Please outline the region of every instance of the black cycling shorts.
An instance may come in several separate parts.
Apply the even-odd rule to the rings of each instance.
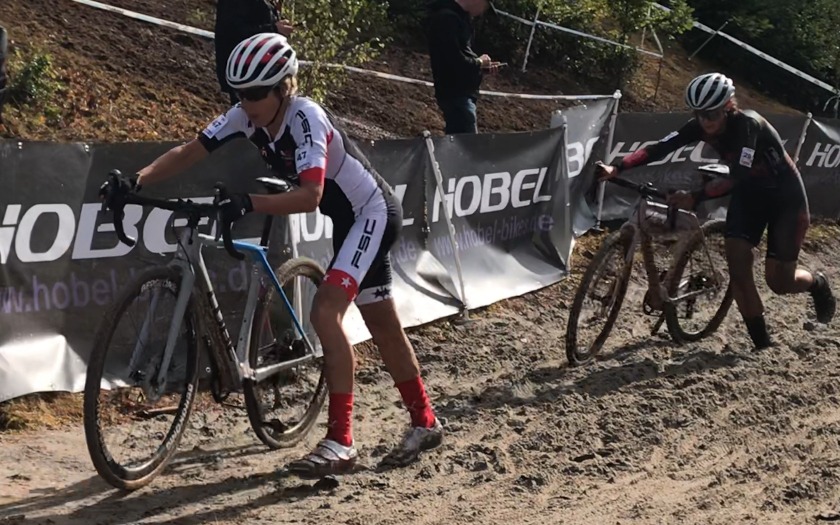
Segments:
[[[810,224],[810,217],[807,197],[800,177],[792,177],[792,181],[773,188],[763,187],[756,183],[747,182],[739,185],[733,190],[726,219],[726,237],[746,239],[755,247],[759,244],[766,228],[768,237],[766,257],[783,262],[796,262],[807,230]]]
[[[383,196],[368,203],[354,220],[345,222],[340,220],[333,221],[333,242],[334,254],[323,283],[335,285],[344,289],[349,301],[353,301],[360,306],[388,299],[392,296],[392,279],[390,251],[396,242],[402,227],[402,210],[400,201],[390,192],[384,192]]]

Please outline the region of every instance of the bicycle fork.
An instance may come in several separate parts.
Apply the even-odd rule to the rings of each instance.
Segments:
[[[187,268],[183,272],[172,321],[167,337],[164,353],[157,376],[149,382],[154,393],[160,394],[166,382],[166,377],[180,331],[195,280],[195,274]],[[156,310],[158,294],[155,294],[152,299],[152,303],[144,321],[141,332],[146,333]],[[141,335],[141,340],[145,339]]]

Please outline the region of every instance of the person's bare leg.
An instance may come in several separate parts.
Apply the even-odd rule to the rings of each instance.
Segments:
[[[349,304],[346,291],[339,287],[327,284],[320,287],[316,293],[310,317],[313,326],[324,350],[325,374],[329,392],[328,409],[328,428],[326,436],[311,453],[289,465],[289,470],[303,476],[319,476],[344,472],[353,468],[357,458],[352,431],[353,398],[355,365],[355,361],[353,348],[341,324]]]
[[[442,442],[443,430],[433,410],[421,377],[419,364],[412,346],[403,329],[397,313],[395,303],[391,298],[359,306],[360,311],[387,368],[411,417],[411,428],[406,434],[401,444],[386,457],[383,463],[398,466],[407,464],[415,460],[421,452],[438,446]]]

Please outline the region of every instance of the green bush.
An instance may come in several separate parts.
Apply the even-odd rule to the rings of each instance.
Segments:
[[[728,22],[723,31],[792,66],[835,86],[840,85],[840,12],[837,8],[837,0],[809,0],[802,2],[792,2],[788,0],[743,0],[736,2],[728,0],[688,0],[695,12],[699,21],[715,29]],[[743,78],[749,78],[752,85],[789,105],[821,115],[823,106],[832,93],[802,79],[722,38],[715,38],[704,47],[699,56],[725,64],[727,71],[736,72]],[[709,36],[705,33],[695,31],[685,37],[685,46],[692,51],[698,48]]]
[[[655,29],[660,38],[671,38],[692,28],[691,10],[683,0],[671,1],[671,14],[655,8],[649,0],[577,0],[573,2],[566,0],[495,0],[494,4],[498,9],[531,21],[539,9],[539,20],[629,45],[630,37],[646,29]],[[539,25],[535,33],[529,56],[529,63],[548,65],[579,76],[587,80],[601,80],[618,78],[631,71],[638,63],[638,52]],[[475,47],[496,59],[513,63],[522,63],[531,28],[507,17],[484,16],[477,24]],[[406,0],[389,0],[391,11],[399,12]]]
[[[329,62],[354,66],[363,64],[376,57],[385,43],[387,22],[386,4],[373,0],[344,0],[337,2],[330,0],[294,0],[285,4],[283,14],[290,19],[296,28],[292,38],[301,59],[314,63],[300,68],[301,88],[306,95],[323,102],[331,91],[338,89],[345,79],[346,73],[342,69],[326,67]]]
[[[60,87],[56,72],[53,67],[51,56],[45,53],[34,51],[25,55],[17,49],[8,64],[9,74],[8,96],[10,103],[19,106],[32,103],[46,103]]]

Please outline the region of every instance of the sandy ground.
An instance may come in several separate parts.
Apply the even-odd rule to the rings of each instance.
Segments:
[[[270,452],[255,439],[242,409],[215,406],[193,414],[176,461],[147,487],[130,494],[119,493],[99,478],[89,460],[80,421],[58,430],[0,434],[0,523],[65,525],[314,523],[383,524],[424,523],[467,524],[659,524],[806,523],[835,519],[840,508],[840,335],[836,327],[811,329],[812,306],[805,296],[778,297],[762,286],[770,327],[780,346],[763,352],[751,352],[742,322],[734,308],[718,332],[703,342],[677,348],[668,338],[648,335],[652,319],[641,314],[640,290],[631,290],[602,360],[585,367],[568,368],[561,340],[578,273],[553,287],[476,312],[470,325],[443,323],[411,331],[433,402],[448,425],[444,444],[407,468],[381,473],[367,471],[340,478],[338,487],[324,490],[278,472],[287,461],[303,454],[324,433],[324,414],[307,442],[294,449]],[[69,2],[0,2],[0,20],[15,30],[15,38],[24,43],[30,34],[52,46],[68,92],[58,138],[99,137],[93,130],[106,130],[108,140],[153,139],[152,127],[168,138],[191,136],[221,105],[213,74],[210,44],[164,30],[153,34],[148,27]],[[404,430],[407,418],[387,374],[375,360],[367,360],[358,376],[356,435],[364,461],[374,466]],[[371,83],[351,84],[336,102],[347,118],[364,121],[403,136],[442,124],[428,94],[411,87],[375,86],[388,97],[407,105],[383,116],[358,101],[369,96]],[[810,234],[803,264],[826,269],[840,288],[838,228]],[[115,2],[181,22],[196,8],[195,0],[132,2]],[[482,112],[486,129],[509,129],[512,117],[528,108],[504,106],[485,100]],[[520,119],[527,128],[545,125],[547,110],[535,108]],[[27,129],[22,118],[11,115],[18,136],[44,136],[42,128]],[[157,107],[170,107],[175,97],[182,103],[155,122],[145,117]],[[172,55],[176,53],[193,65],[185,69]],[[682,72],[682,65],[669,63],[668,71]],[[405,60],[406,68],[422,59],[412,56]],[[501,82],[493,88],[515,90]]]
[[[734,308],[719,331],[704,342],[678,347],[663,335],[649,337],[652,319],[641,314],[638,288],[632,289],[603,358],[589,366],[568,368],[562,344],[568,305],[579,275],[539,292],[495,305],[475,314],[471,325],[444,323],[411,331],[437,412],[448,421],[445,443],[407,468],[379,473],[373,469],[342,477],[337,488],[326,489],[282,474],[283,463],[305,452],[323,433],[324,412],[308,442],[294,449],[270,452],[253,437],[243,409],[216,406],[193,414],[176,461],[148,487],[127,495],[116,491],[98,477],[88,457],[81,425],[63,430],[0,435],[0,523],[123,525],[133,523],[181,524],[312,523],[394,524],[399,523],[588,523],[676,524],[803,523],[834,519],[840,507],[840,339],[836,328],[812,324],[812,306],[805,296],[778,297],[761,287],[777,348],[753,352]],[[385,371],[371,358],[358,374],[356,431],[364,462],[372,468],[403,431],[407,419]],[[837,228],[824,228],[809,239],[802,263],[811,268],[829,268],[830,275],[840,278],[831,265],[838,257]]]

